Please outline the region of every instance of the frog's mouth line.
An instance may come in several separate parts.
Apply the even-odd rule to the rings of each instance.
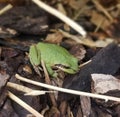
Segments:
[[[54,64],[56,65],[52,67],[52,69],[58,72],[59,70],[72,74],[76,72],[76,70],[70,68],[70,67],[64,65],[58,64]]]
[[[69,70],[71,71],[71,68],[67,66],[59,64],[57,64],[53,67],[57,70],[67,71],[66,72]],[[72,72],[74,72],[76,71],[72,69]]]
[[[54,64],[56,65],[52,68],[55,69],[53,68],[62,69],[70,69],[70,67],[60,64]]]

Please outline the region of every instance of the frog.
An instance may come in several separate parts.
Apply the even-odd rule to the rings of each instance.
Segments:
[[[33,66],[33,67],[38,74],[39,74],[38,66],[42,65],[41,64],[41,60],[42,61],[44,62],[49,75],[53,77],[57,77],[58,74],[55,72],[54,68],[56,68],[63,71],[64,72],[68,73],[69,74],[74,74],[78,71],[79,67],[78,63],[78,59],[72,55],[71,55],[69,51],[63,47],[59,45],[48,43],[40,42],[38,43],[30,46],[29,53],[30,62]]]

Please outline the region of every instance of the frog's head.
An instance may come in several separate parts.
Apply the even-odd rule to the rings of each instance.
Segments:
[[[29,55],[30,61],[33,66],[38,66],[40,64],[41,60],[40,52],[37,50],[36,45],[32,45],[31,47],[30,45]]]

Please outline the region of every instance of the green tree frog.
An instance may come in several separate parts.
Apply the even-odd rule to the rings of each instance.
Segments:
[[[72,55],[64,48],[60,46],[55,44],[52,44],[40,42],[38,44],[30,46],[29,55],[30,61],[33,66],[36,72],[37,71],[39,70],[36,70],[41,63],[41,60],[43,60],[45,64],[47,70],[49,74],[50,75],[54,77],[57,77],[57,73],[52,69],[55,68],[56,68],[61,70],[67,73],[72,74],[76,73],[78,70],[78,62],[77,58],[76,58]]]

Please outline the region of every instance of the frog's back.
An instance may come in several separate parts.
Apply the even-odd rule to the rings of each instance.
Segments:
[[[41,42],[37,44],[37,47],[41,53],[41,57],[46,63],[47,65],[47,63],[52,65],[53,64],[61,64],[61,63],[65,65],[68,63],[69,64],[73,63],[74,60],[77,64],[76,60],[77,59],[73,57],[67,50],[60,46],[53,44],[43,43]]]

